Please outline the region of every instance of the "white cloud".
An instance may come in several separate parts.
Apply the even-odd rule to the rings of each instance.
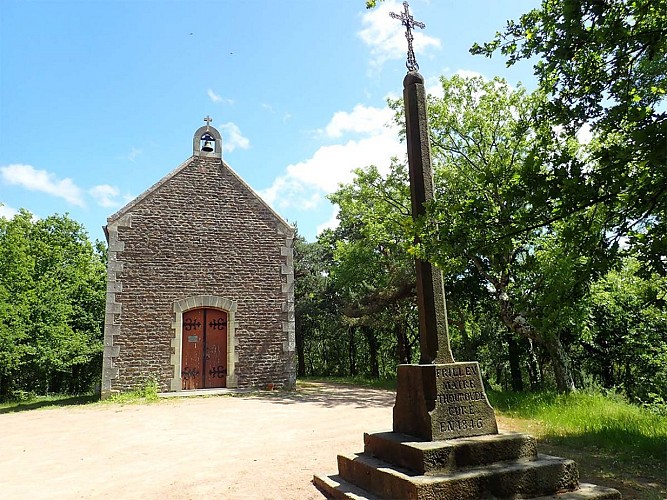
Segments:
[[[119,154],[118,159],[126,161],[129,161],[134,163],[139,156],[143,153],[143,149],[132,146],[129,153],[125,155],[120,155]]]
[[[249,139],[241,134],[241,132],[238,126],[232,122],[228,122],[219,126],[218,128],[223,136],[223,150],[226,152],[232,152],[235,148],[248,149],[250,145]]]
[[[431,95],[438,98],[444,98],[444,92],[441,84],[439,78],[430,78],[425,83],[425,91],[427,95]]]
[[[121,203],[115,199],[119,196],[120,192],[116,187],[106,184],[95,186],[88,191],[91,196],[95,199],[98,205],[107,208],[120,206]]]
[[[222,101],[222,97],[216,94],[213,90],[209,88],[207,91],[207,94],[211,101],[216,102],[220,102]]]
[[[575,136],[580,145],[588,145],[593,137],[593,133],[591,127],[589,123],[585,123],[575,132]],[[568,137],[565,127],[561,125],[556,125],[551,128],[560,139],[564,139]]]
[[[444,92],[440,81],[440,77],[430,77],[425,82],[425,89],[427,94],[439,98],[444,98]],[[476,71],[463,69],[458,69],[452,74],[464,78],[470,79],[475,78],[481,78],[485,81],[489,80],[482,74]],[[441,72],[446,75],[452,75],[451,69],[446,68]]]
[[[348,131],[363,133],[366,137],[352,139],[340,144],[320,146],[310,158],[298,163],[287,165],[284,174],[276,178],[271,186],[260,192],[263,198],[278,210],[293,207],[303,210],[314,208],[326,195],[335,191],[341,183],[351,182],[354,176],[353,169],[374,165],[382,172],[388,172],[391,157],[405,155],[405,146],[399,142],[397,126],[385,126],[386,120],[377,118],[386,114],[381,110],[357,105],[352,112],[340,112],[335,114],[327,127],[331,136],[336,136]],[[362,124],[356,127],[349,118],[354,117]],[[391,111],[387,110],[386,116],[391,116]]]
[[[12,207],[5,204],[0,203],[0,218],[12,219],[18,212],[18,210]]]
[[[210,98],[212,102],[217,103],[222,102],[228,105],[233,105],[235,104],[235,100],[229,98],[225,98],[216,93],[210,88],[208,89],[207,90],[207,94],[209,98]]]
[[[402,5],[394,0],[383,2],[380,6],[365,13],[362,18],[363,29],[357,33],[364,43],[370,47],[371,58],[371,65],[376,67],[380,66],[389,59],[405,59],[407,54],[407,42],[405,38],[405,29],[399,20],[390,17],[389,13],[394,12],[398,13],[402,11]],[[422,54],[429,46],[440,47],[441,43],[439,39],[426,35],[417,28],[413,33],[413,47],[415,54]]]
[[[71,179],[67,178],[59,180],[56,175],[45,170],[40,170],[36,169],[30,165],[16,164],[0,167],[0,175],[6,183],[20,186],[31,191],[41,192],[64,199],[71,204],[83,207],[84,203],[81,189],[73,183]]]
[[[394,130],[359,140],[351,140],[343,144],[328,145],[320,147],[309,160],[287,166],[287,175],[304,183],[317,188],[327,193],[335,191],[341,182],[347,183],[352,180],[353,176],[352,170],[357,168],[375,164],[379,167],[388,167],[390,156],[399,154],[399,144]]]
[[[364,133],[374,133],[390,122],[393,116],[393,111],[387,107],[383,108],[379,108],[367,107],[361,104],[357,104],[354,108],[352,112],[340,111],[336,112],[324,130],[325,134],[331,138],[339,138],[345,133],[349,132]]]
[[[454,74],[463,78],[468,78],[470,79],[479,77],[485,80],[485,81],[488,80],[484,75],[476,71],[472,70],[458,69]]]

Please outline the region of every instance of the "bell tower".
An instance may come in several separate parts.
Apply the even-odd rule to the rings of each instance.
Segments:
[[[193,139],[193,155],[212,158],[222,158],[222,139],[219,131],[210,125],[213,120],[208,116],[205,117],[206,125],[199,128],[195,133]]]

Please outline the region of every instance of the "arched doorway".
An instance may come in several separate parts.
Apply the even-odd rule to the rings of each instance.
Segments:
[[[228,318],[226,311],[209,308],[198,308],[183,312],[182,323],[182,348],[181,369],[182,389],[187,390],[194,389],[226,387],[227,367],[227,340]]]

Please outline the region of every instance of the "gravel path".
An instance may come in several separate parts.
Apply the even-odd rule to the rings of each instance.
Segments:
[[[362,451],[363,433],[391,429],[393,392],[308,382],[295,393],[169,399],[151,404],[99,404],[0,414],[0,499],[71,499],[76,498],[159,499],[323,499],[311,483],[313,473],[336,473],[336,453]]]

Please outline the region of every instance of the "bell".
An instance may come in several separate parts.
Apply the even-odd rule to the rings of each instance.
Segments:
[[[211,141],[206,140],[202,148],[202,151],[207,152],[211,152],[214,150],[213,145]]]

